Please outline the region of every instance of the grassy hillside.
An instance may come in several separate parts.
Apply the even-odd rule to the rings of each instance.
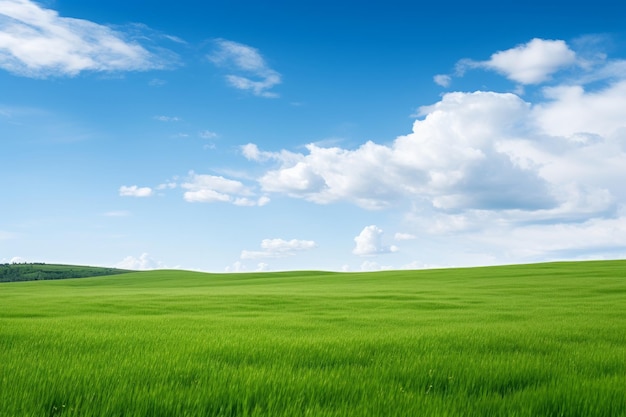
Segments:
[[[484,268],[346,274],[309,272],[218,275],[176,271],[154,271],[76,280],[26,282],[0,286],[0,416],[498,416],[626,416],[626,261],[545,264]]]
[[[49,264],[39,263],[26,263],[22,264],[0,264],[0,282],[32,281],[33,280],[48,280],[89,277],[111,275],[130,272],[129,271],[120,269],[85,266]]]

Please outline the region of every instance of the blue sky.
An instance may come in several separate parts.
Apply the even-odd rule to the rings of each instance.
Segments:
[[[0,0],[0,263],[21,261],[116,266],[136,269],[179,268],[221,272],[298,269],[367,270],[508,264],[568,259],[610,259],[626,257],[626,34],[626,3],[606,0],[586,4],[542,1],[508,2],[193,1],[155,2],[129,0],[98,3],[73,0]]]

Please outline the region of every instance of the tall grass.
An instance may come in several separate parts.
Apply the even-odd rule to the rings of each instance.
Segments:
[[[547,264],[486,268],[346,274],[303,272],[264,274],[216,275],[174,271],[159,271],[74,280],[0,284],[0,416],[489,416],[626,416],[626,261]]]

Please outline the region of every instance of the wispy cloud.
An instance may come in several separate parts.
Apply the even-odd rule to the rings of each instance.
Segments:
[[[394,269],[392,266],[386,265],[382,265],[374,261],[368,260],[363,261],[363,262],[360,267],[361,271],[367,272],[380,271]]]
[[[216,65],[232,69],[235,73],[226,75],[226,79],[229,84],[237,89],[249,91],[257,96],[271,98],[279,97],[277,93],[269,91],[275,86],[281,83],[281,75],[276,71],[269,67],[264,58],[256,48],[243,44],[223,39],[215,40],[216,50],[207,58]]]
[[[244,250],[241,254],[241,259],[252,259],[275,258],[280,258],[293,255],[297,252],[314,249],[317,245],[314,241],[308,240],[300,240],[294,239],[290,240],[278,239],[264,239],[261,243],[262,251],[252,251]]]
[[[119,189],[119,195],[125,197],[149,197],[153,195],[153,190],[149,187],[138,187],[136,184],[131,186],[121,186]]]
[[[449,87],[452,79],[451,76],[444,74],[438,74],[433,77],[434,82],[439,85],[445,88]]]
[[[177,177],[173,180],[169,180],[163,183],[159,184],[156,188],[158,190],[164,190],[177,188],[178,184],[176,181],[177,181]]]
[[[155,78],[151,80],[150,80],[148,84],[149,86],[154,87],[161,87],[167,84],[167,81],[161,79]]]
[[[189,202],[200,202],[205,203],[220,202],[229,203],[240,206],[262,206],[267,204],[270,200],[267,196],[256,197],[254,191],[239,181],[225,178],[221,176],[217,176],[204,174],[198,174],[191,172],[186,181],[180,186],[185,190],[184,199]]]
[[[56,11],[45,8],[30,0],[0,0],[0,68],[21,76],[40,78],[52,76],[73,76],[83,71],[138,71],[164,68],[170,66],[175,57],[173,53],[163,50],[156,53],[149,50],[130,35],[90,21],[59,16]]]
[[[218,134],[212,131],[206,130],[199,132],[199,137],[203,139],[213,139],[218,137]]]
[[[394,238],[395,240],[402,241],[411,240],[416,239],[416,236],[412,234],[408,233],[404,233],[398,232],[399,233],[395,233]]]
[[[122,261],[118,262],[113,266],[116,268],[134,270],[150,270],[162,268],[165,268],[165,265],[161,262],[153,258],[147,253],[142,253],[139,257],[129,256],[125,257]]]
[[[163,122],[177,122],[182,120],[182,119],[176,116],[171,116],[160,115],[152,117],[155,119],[155,120]]]

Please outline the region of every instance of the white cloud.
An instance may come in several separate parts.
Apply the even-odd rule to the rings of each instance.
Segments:
[[[269,266],[267,263],[261,262],[257,264],[257,269],[256,267],[255,272],[265,272],[269,270]]]
[[[243,250],[241,254],[241,259],[252,259],[275,258],[280,258],[293,255],[297,252],[314,249],[317,245],[314,241],[293,239],[288,241],[287,240],[276,238],[278,239],[264,239],[261,243],[262,251],[253,251]]]
[[[413,261],[400,267],[399,269],[406,270],[413,270],[424,269],[429,268],[422,263],[417,261]]]
[[[389,146],[368,142],[353,151],[335,147],[325,148],[313,144],[307,145],[308,154],[276,153],[270,154],[282,163],[278,169],[268,171],[258,180],[264,191],[283,193],[322,204],[345,200],[350,201],[366,209],[378,209],[390,207],[407,198],[415,202],[429,201],[433,206],[445,209],[497,207],[502,208],[518,208],[547,207],[553,203],[547,184],[536,172],[522,167],[498,149],[498,144],[510,137],[516,137],[529,121],[530,105],[514,95],[485,92],[446,94],[438,104],[421,108],[424,119],[415,121],[412,133],[399,137]],[[256,151],[252,145],[244,150],[251,159],[263,159],[259,155],[267,157],[267,153]]]
[[[416,239],[416,236],[412,234],[408,233],[403,233],[399,232],[394,235],[394,239],[400,241],[408,240],[412,240]]]
[[[224,192],[235,193],[244,190],[245,186],[241,182],[227,179],[223,177],[219,176],[196,174],[192,172],[188,181],[182,184],[181,187],[188,190],[184,194],[184,199],[189,202],[206,202],[223,201],[227,202],[231,201],[230,195]]]
[[[245,145],[241,146],[242,153],[246,159],[250,160],[259,161],[266,160],[271,154],[268,152],[261,152],[257,145],[250,143]]]
[[[353,254],[361,256],[368,256],[394,252],[398,251],[397,247],[393,245],[389,246],[383,244],[382,240],[383,230],[373,224],[364,228],[359,235],[354,238],[355,243],[355,247],[353,250]]]
[[[458,214],[438,213],[428,220],[428,224],[425,229],[430,233],[435,234],[447,234],[463,232],[469,229],[472,224],[476,224],[481,219],[477,218],[482,211],[473,211],[471,215],[465,214]]]
[[[25,263],[28,261],[23,258],[19,257],[14,257],[8,262],[11,264]]]
[[[221,176],[206,175],[196,174],[192,172],[188,182],[182,184],[182,188],[189,190],[184,193],[185,200],[189,202],[212,202],[216,201],[231,202],[233,198],[230,196],[233,194],[243,194],[248,195],[252,193],[239,181],[227,179]]]
[[[139,187],[135,185],[131,186],[121,186],[119,190],[119,196],[138,197],[148,197],[153,195],[153,190],[149,187]]]
[[[160,116],[154,116],[154,119],[163,122],[176,122],[181,121],[180,117],[172,116],[158,115]]]
[[[225,272],[230,273],[244,273],[250,271],[246,265],[239,261],[235,261],[232,265],[225,267]],[[254,269],[254,272],[265,272],[269,271],[269,264],[260,261]]]
[[[437,84],[445,88],[449,87],[451,83],[452,79],[451,76],[443,74],[438,74],[433,77],[433,81]]]
[[[41,78],[51,76],[73,76],[83,71],[136,71],[163,68],[174,58],[170,52],[165,58],[153,53],[125,34],[102,25],[85,20],[62,17],[54,10],[44,8],[30,0],[0,0],[0,68],[21,76]]]
[[[264,206],[268,204],[271,201],[269,197],[265,196],[261,196],[257,201],[257,205],[260,206]]]
[[[306,250],[314,248],[317,246],[314,241],[306,240],[301,240],[293,239],[288,241],[281,239],[264,239],[261,244],[262,248],[271,252],[289,252],[299,250]]]
[[[474,238],[475,244],[488,244],[500,249],[506,259],[513,259],[519,261],[528,262],[577,258],[583,253],[588,257],[622,257],[626,248],[626,210],[622,209],[620,213],[606,218],[590,218],[580,222],[560,222],[549,224],[540,223],[534,224],[516,224],[504,230],[500,227],[486,224]]]
[[[279,161],[285,163],[296,163],[302,160],[302,155],[285,150],[278,152],[261,151],[256,144],[249,143],[240,147],[242,153],[245,158],[252,161],[262,162],[270,160]]]
[[[547,134],[554,136],[561,136],[571,138],[576,135],[597,135],[608,139],[624,133],[619,131],[626,128],[624,117],[626,113],[626,79],[612,84],[601,90],[588,92],[581,86],[562,86],[544,89],[544,93],[549,100],[536,106],[535,110],[537,123]],[[626,78],[626,70],[623,77]]]
[[[523,84],[538,84],[549,80],[551,75],[565,67],[573,65],[576,61],[576,55],[563,40],[547,40],[535,38],[525,44],[506,50],[494,53],[489,60],[479,62],[468,60],[460,61],[457,69],[463,72],[465,67],[480,67],[494,70],[504,75],[511,80]]]
[[[214,132],[208,130],[204,130],[199,133],[199,137],[203,139],[213,139],[218,137],[218,134]]]
[[[279,96],[270,90],[275,86],[281,83],[281,75],[277,72],[269,67],[260,53],[257,49],[247,45],[223,39],[219,39],[215,41],[217,49],[213,54],[208,57],[210,61],[219,66],[229,67],[241,74],[227,74],[226,79],[230,85],[238,89],[247,90],[258,96],[272,98]]]
[[[381,265],[375,261],[365,260],[361,265],[360,267],[361,271],[368,272],[380,271],[393,269],[393,267],[391,266],[385,265]]]
[[[234,273],[246,272],[247,271],[247,267],[241,262],[239,261],[235,261],[232,266],[228,266],[225,268],[225,272]]]
[[[483,210],[501,212],[507,210],[558,215],[573,215],[605,210],[618,201],[626,202],[626,193],[620,184],[626,172],[626,82],[617,82],[601,90],[587,93],[578,88],[574,94],[556,93],[551,89],[544,101],[533,105],[510,93],[479,92],[446,94],[437,104],[420,108],[423,118],[415,121],[412,133],[399,137],[388,146],[368,142],[354,150],[307,145],[308,154],[291,154],[288,159],[280,157],[281,153],[271,153],[281,164],[277,169],[270,169],[258,179],[262,189],[268,192],[282,193],[322,204],[340,201],[350,201],[369,210],[397,206],[406,201],[423,209],[458,215],[467,210]],[[251,159],[264,160],[257,156],[268,154],[249,146],[248,153]]]
[[[184,193],[184,199],[189,202],[231,202],[231,196],[216,191],[211,189],[197,189],[192,191],[188,191]],[[193,188],[188,184],[183,184],[183,188]]]
[[[154,259],[147,253],[142,253],[139,257],[127,256],[123,260],[119,262],[114,265],[115,268],[134,270],[149,270],[163,268],[165,267],[163,263]]]
[[[167,84],[167,81],[161,79],[155,78],[149,81],[148,85],[154,87],[159,87],[163,86]]]
[[[507,50],[494,53],[488,61],[478,61],[471,59],[463,59],[457,62],[454,76],[463,76],[468,69],[482,68],[495,71],[518,83],[514,90],[515,94],[522,95],[525,91],[525,86],[538,85],[551,80],[562,86],[580,86],[600,81],[608,81],[613,82],[626,79],[626,60],[620,59],[609,59],[603,48],[602,43],[607,41],[606,37],[600,36],[586,36],[573,40],[574,51],[564,40],[554,40],[534,39],[529,42]],[[435,81],[443,81],[442,85],[447,82],[445,76],[435,75]],[[567,77],[566,81],[559,82],[558,76]]]
[[[254,192],[240,181],[228,179],[221,176],[217,176],[202,174],[198,174],[191,172],[186,182],[180,186],[186,190],[184,194],[184,199],[189,202],[202,202],[206,203],[217,202],[231,203],[240,206],[261,206],[265,205],[270,201],[267,196],[255,197]]]
[[[622,185],[626,174],[626,73],[617,62],[604,57],[584,68],[576,61],[578,74],[570,70],[565,81],[558,80],[558,69],[573,64],[567,44],[535,41],[518,48],[504,57],[513,62],[520,57],[529,57],[529,69],[509,67],[506,74],[526,83],[554,76],[553,87],[540,89],[527,102],[516,94],[484,91],[447,93],[433,105],[421,107],[411,132],[385,144],[367,142],[354,149],[308,144],[304,152],[296,153],[285,150],[270,152],[261,150],[253,143],[241,148],[245,158],[269,166],[257,179],[263,191],[283,194],[321,204],[347,201],[366,209],[411,208],[406,217],[415,228],[407,231],[414,236],[435,236],[447,239],[462,236],[468,243],[481,241],[491,245],[480,258],[496,260],[494,253],[515,253],[515,260],[526,260],[511,236],[519,236],[522,243],[544,254],[585,249],[592,241],[600,254],[603,238],[608,247],[621,248],[622,242],[609,232],[610,226],[619,231],[624,217],[620,212],[626,205],[626,188]],[[356,254],[374,254],[384,250],[378,228],[371,226],[357,238]],[[551,47],[559,59],[547,55]],[[552,240],[543,238],[551,233],[556,234]],[[484,231],[494,239],[485,240]],[[590,80],[604,82],[586,85]],[[557,236],[568,236],[566,241]]]
[[[177,188],[178,185],[176,181],[167,181],[167,182],[160,184],[156,187],[157,190],[161,190],[172,189]]]

